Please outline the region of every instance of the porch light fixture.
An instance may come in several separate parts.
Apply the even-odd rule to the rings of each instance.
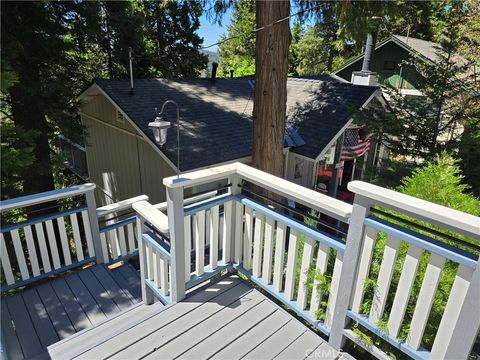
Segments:
[[[172,126],[171,122],[165,121],[163,117],[161,116],[163,112],[166,105],[170,103],[174,104],[176,106],[177,112],[176,122],[177,134],[177,179],[179,178],[180,150],[180,145],[179,128],[180,124],[179,113],[179,106],[175,101],[171,100],[166,100],[163,104],[161,109],[159,113],[158,112],[154,121],[148,124],[149,128],[153,130],[154,135],[156,143],[161,146],[165,145],[167,138],[167,130]]]

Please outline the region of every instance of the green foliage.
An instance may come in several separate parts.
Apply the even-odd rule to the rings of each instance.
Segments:
[[[252,32],[255,28],[255,2],[250,0],[243,0],[235,2],[230,23],[227,27],[227,34],[222,36],[219,41],[223,42],[219,46],[219,75],[224,76],[229,76],[231,70],[234,70],[234,76],[254,75],[255,71],[255,34]]]
[[[464,175],[463,181],[471,186],[471,191],[475,196],[480,197],[480,121],[480,117],[478,118],[469,120],[466,125],[460,141],[458,155],[461,159],[459,164]]]
[[[400,192],[445,206],[475,215],[480,215],[480,200],[468,193],[470,187],[462,182],[464,177],[459,166],[457,165],[458,161],[455,160],[444,151],[433,161],[428,161],[425,166],[414,171],[412,175],[407,177],[402,180],[402,185],[397,188]]]

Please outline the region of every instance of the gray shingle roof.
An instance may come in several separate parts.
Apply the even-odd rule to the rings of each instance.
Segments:
[[[135,95],[130,95],[129,79],[99,80],[95,81],[147,136],[154,141],[153,134],[147,124],[155,119],[155,108],[160,108],[165,100],[172,99],[180,105],[181,126],[180,131],[180,170],[184,171],[250,156],[252,151],[252,134],[253,89],[247,78],[219,79],[214,84],[208,79],[187,79],[183,80],[143,79],[134,80]],[[327,76],[314,79],[290,78],[288,82],[287,119],[307,143],[293,150],[298,153],[314,159],[319,154],[351,117],[350,106],[360,108],[377,88],[352,85]],[[159,149],[176,165],[176,130],[169,129],[166,144]],[[169,104],[164,113],[166,120],[175,121],[175,107]]]

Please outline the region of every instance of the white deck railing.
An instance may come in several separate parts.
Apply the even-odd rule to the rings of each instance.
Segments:
[[[2,292],[37,281],[51,275],[94,261],[98,263],[110,263],[136,254],[138,250],[135,237],[134,224],[136,219],[134,215],[125,216],[121,213],[132,209],[132,203],[149,199],[145,195],[96,209],[94,194],[95,184],[84,184],[63,189],[21,197],[1,202],[0,209],[2,216],[2,224],[0,238],[0,256],[3,275]]]
[[[370,215],[370,207],[378,205],[443,228],[480,240],[480,219],[476,217],[362,182],[352,182],[349,187],[356,195],[353,206],[299,186],[239,163],[183,174],[180,180],[174,177],[163,179],[167,189],[167,217],[145,201],[134,205],[139,218],[139,228],[141,262],[144,293],[150,303],[154,294],[169,303],[184,299],[186,290],[204,280],[227,269],[236,269],[286,305],[329,337],[329,342],[339,350],[347,338],[365,347],[352,330],[350,322],[353,321],[414,359],[467,358],[480,326],[480,273],[477,256],[399,225]],[[323,231],[300,220],[259,202],[241,193],[246,182],[287,198],[348,225],[346,244],[335,231]],[[431,351],[422,348],[422,340],[445,261],[459,265]],[[379,232],[387,236],[380,267],[369,313],[363,314],[360,308],[365,296],[365,280],[369,277],[372,258]],[[184,190],[191,187],[227,179],[230,186],[228,193],[184,206]],[[411,291],[422,257],[427,256],[427,263],[418,298],[411,300]],[[407,339],[399,340],[399,331],[404,321],[407,305],[413,302],[415,306]],[[400,270],[395,269],[401,246],[408,248]],[[400,271],[398,287],[390,288],[394,271]],[[365,346],[377,356],[386,356],[373,346]],[[393,299],[393,305],[386,311],[387,299]],[[380,325],[380,320],[386,321],[386,327]],[[189,257],[193,247],[195,256]]]

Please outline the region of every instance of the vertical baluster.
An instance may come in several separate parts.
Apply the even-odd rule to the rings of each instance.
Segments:
[[[313,240],[305,236],[301,267],[300,272],[298,291],[297,304],[301,309],[305,309],[307,305],[307,301],[308,289],[307,285],[308,275],[313,258],[314,244]]]
[[[100,232],[100,238],[101,246],[103,249],[102,254],[103,252],[103,261],[104,263],[108,263],[109,261],[109,257],[108,242],[105,231],[104,233],[103,231],[101,234]]]
[[[331,283],[330,290],[326,312],[325,320],[325,324],[328,328],[332,326],[334,311],[335,304],[337,303],[337,298],[339,293],[340,281],[340,277],[342,272],[343,264],[343,256],[344,256],[343,252],[337,251]]]
[[[95,252],[94,248],[92,235],[89,217],[88,212],[85,210],[81,212],[82,216],[82,220],[87,244],[87,246],[89,257],[91,257],[95,256]],[[108,255],[104,255],[103,258],[108,258]]]
[[[43,223],[38,223],[36,224],[35,225],[35,231],[36,233],[41,255],[42,260],[42,264],[44,272],[50,272],[51,270],[50,260],[47,247],[46,242],[43,226]]]
[[[369,320],[371,323],[375,324],[382,318],[391,282],[400,243],[399,239],[391,236],[388,236],[377,281],[377,286],[370,311]]]
[[[28,252],[33,275],[34,277],[40,275],[40,270],[38,261],[37,257],[36,248],[34,242],[31,226],[27,226],[23,228],[27,244]]]
[[[292,300],[295,295],[295,285],[296,271],[296,267],[298,252],[298,233],[295,229],[290,229],[290,233],[288,250],[287,259],[287,264],[285,278],[285,295],[288,300]]]
[[[421,248],[410,244],[406,256],[394,299],[388,322],[388,331],[391,336],[397,337],[403,320],[410,296],[411,291],[414,283],[418,266],[423,252]]]
[[[160,257],[160,261],[161,277],[161,288],[164,295],[167,296],[169,295],[169,284],[168,280],[169,276],[168,271],[168,262],[162,257]]]
[[[128,252],[132,252],[136,250],[135,239],[134,231],[134,227],[133,223],[127,224],[128,247],[129,246]]]
[[[428,263],[417,300],[411,322],[409,333],[406,340],[407,345],[408,345],[414,349],[419,349],[423,335],[433,303],[440,278],[445,262],[445,258],[439,255],[431,253],[429,263]]]
[[[61,242],[63,253],[65,264],[65,265],[69,265],[72,263],[71,258],[70,250],[67,236],[66,231],[65,222],[63,217],[59,217],[58,219],[57,217],[57,224],[59,231]]]
[[[84,257],[82,244],[81,239],[78,222],[77,215],[77,213],[72,213],[74,214],[70,214],[70,221],[72,228],[75,245],[77,261],[81,261],[84,260]]]
[[[16,256],[19,267],[21,274],[22,280],[26,280],[30,278],[25,258],[23,248],[23,244],[22,244],[18,229],[13,229],[15,230],[11,230],[12,241],[13,243]]]
[[[153,267],[153,271],[154,285],[156,289],[160,289],[161,287],[161,280],[162,276],[161,272],[162,270],[160,264],[160,255],[153,249],[155,248],[151,248],[152,252]]]
[[[353,292],[353,297],[351,309],[358,314],[363,299],[364,293],[364,286],[365,280],[368,276],[370,269],[371,262],[376,239],[377,235],[377,231],[372,228],[366,227],[364,240],[362,246],[358,269]]]
[[[243,268],[248,271],[251,269],[252,253],[253,231],[253,210],[245,205],[245,230],[244,239],[243,246],[244,244],[243,255]]]
[[[279,222],[278,221],[276,230],[275,251],[274,269],[273,278],[273,288],[278,292],[282,291],[282,286],[284,262],[285,243],[286,237],[286,225]]]
[[[431,359],[453,359],[455,358],[464,359],[468,358],[472,347],[475,342],[480,324],[480,309],[479,305],[480,287],[480,260],[478,260],[475,269],[460,264],[457,271],[444,312],[433,344],[430,356]]]
[[[218,253],[219,228],[219,206],[215,206],[211,208],[210,213],[209,223],[210,233],[210,265],[212,270],[216,269],[217,265]]]
[[[148,276],[147,253],[146,248],[147,244],[143,239],[142,234],[146,231],[146,227],[144,224],[144,219],[137,215],[137,219],[136,221],[137,225],[136,227],[139,250],[140,274],[142,295],[142,299],[146,305],[152,304],[154,301],[153,293],[148,287],[145,282]],[[106,239],[104,235],[105,243],[106,243]],[[105,256],[106,252],[103,255]]]
[[[231,249],[232,238],[231,240],[232,232],[232,222],[233,220],[232,215],[232,211],[233,203],[234,202],[230,201],[224,204],[224,219],[223,234],[222,257],[225,264],[231,261]]]
[[[189,215],[184,217],[184,227],[185,249],[185,280],[186,282],[190,281],[191,277],[191,216]]]
[[[273,247],[273,238],[274,234],[273,229],[275,224],[274,220],[267,216],[265,224],[265,236],[264,251],[262,273],[262,279],[265,284],[270,284],[272,277],[272,269]]]
[[[119,238],[120,252],[122,256],[128,255],[127,254],[127,249],[125,235],[125,230],[123,226],[118,228],[117,229],[117,230],[119,234]]]
[[[57,243],[55,234],[52,220],[48,220],[44,223],[46,224],[47,232],[50,248],[50,254],[52,255],[52,259],[54,267],[54,269],[59,269],[61,266],[57,247]]]
[[[147,245],[146,250],[147,256],[147,266],[148,272],[147,270],[148,275],[148,279],[152,281],[154,280],[155,273],[154,270],[154,253],[152,247],[148,242]]]
[[[263,214],[256,212],[255,217],[254,237],[253,254],[253,270],[252,272],[254,277],[260,277],[261,273],[261,261],[262,257],[263,241],[264,227],[265,217]]]
[[[235,211],[235,240],[234,238],[235,246],[235,259],[234,259],[237,264],[240,264],[242,260],[243,238],[243,217],[244,205],[237,201],[235,203],[236,208]]]
[[[107,232],[107,238],[111,248],[112,260],[114,260],[118,258],[120,256],[118,243],[117,240],[118,238],[116,233],[116,229],[114,229]]]
[[[326,272],[328,264],[328,258],[330,249],[326,244],[319,243],[319,246],[317,254],[316,267],[316,273],[322,274],[322,276]],[[316,313],[319,308],[321,299],[323,294],[319,293],[318,288],[320,284],[319,280],[315,275],[313,285],[310,308],[310,314],[314,317],[316,317]]]
[[[3,233],[1,233],[0,236],[0,258],[2,262],[2,266],[5,276],[7,284],[10,285],[14,283],[15,281],[9,257],[7,250]]]
[[[205,210],[195,213],[194,220],[195,235],[196,251],[196,259],[195,263],[196,267],[196,275],[201,276],[204,272],[204,257],[205,249],[204,251],[205,237]]]

